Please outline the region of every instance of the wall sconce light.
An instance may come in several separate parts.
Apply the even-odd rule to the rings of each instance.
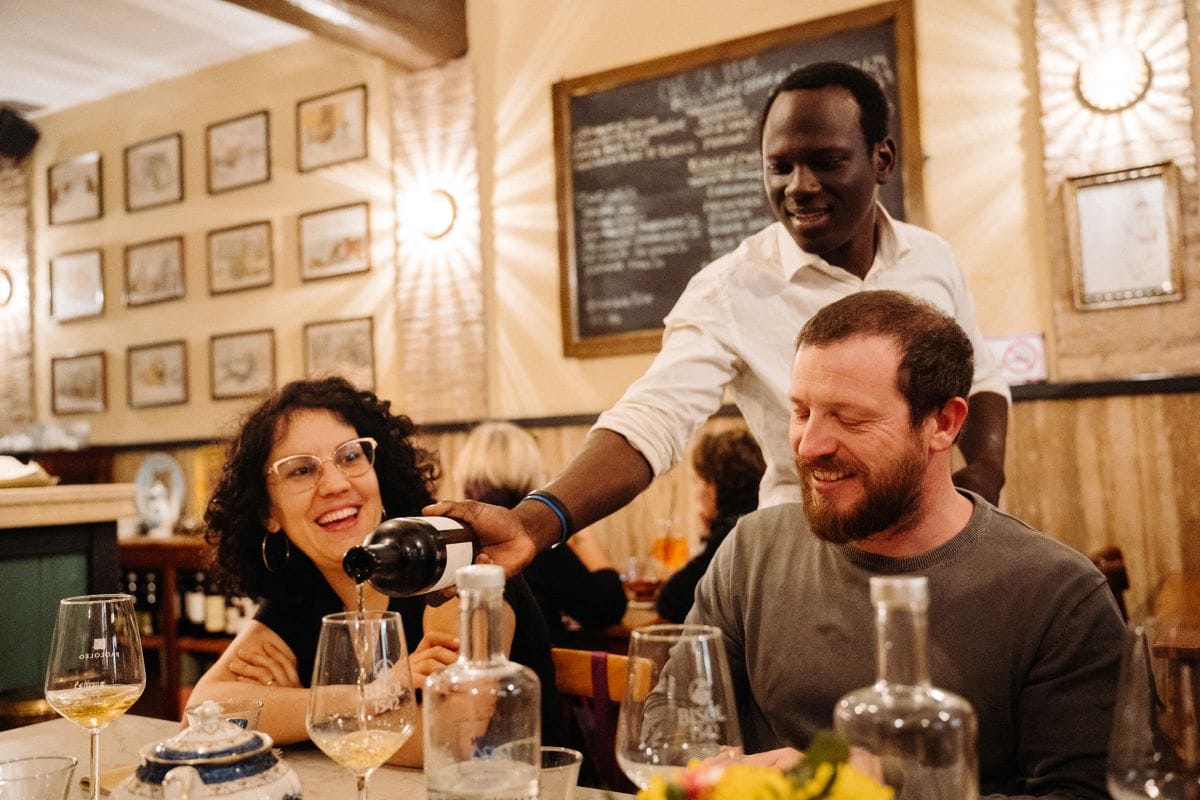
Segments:
[[[418,222],[418,228],[427,237],[431,239],[440,239],[449,233],[455,224],[457,213],[457,206],[453,197],[450,193],[442,189],[434,189],[429,194],[425,202],[421,205]]]
[[[12,299],[14,292],[14,284],[11,275],[6,269],[0,268],[0,307],[6,306]]]
[[[1152,79],[1152,68],[1143,51],[1133,44],[1121,42],[1105,42],[1091,50],[1087,56],[1079,65],[1076,76],[1076,90],[1081,101],[1091,109],[1105,113],[1119,112],[1135,104],[1145,95]]]

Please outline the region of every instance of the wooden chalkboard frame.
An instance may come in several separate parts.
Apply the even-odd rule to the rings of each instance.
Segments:
[[[900,172],[904,187],[903,201],[906,219],[921,225],[924,219],[923,186],[916,85],[915,40],[912,0],[894,0],[850,12],[563,81],[553,84],[552,92],[558,221],[561,311],[564,355],[568,357],[593,357],[656,351],[661,343],[662,326],[600,335],[581,335],[577,312],[580,281],[576,256],[575,197],[573,184],[571,99],[596,94],[634,82],[670,76],[692,70],[747,58],[774,48],[817,41],[853,30],[890,22],[894,39],[900,137],[901,141]]]

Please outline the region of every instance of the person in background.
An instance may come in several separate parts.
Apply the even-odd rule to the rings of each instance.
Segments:
[[[257,613],[197,683],[188,702],[256,697],[264,702],[259,727],[281,745],[307,739],[305,716],[322,615],[357,609],[357,584],[341,569],[344,552],[374,530],[384,517],[414,515],[432,500],[438,471],[430,453],[414,444],[415,425],[408,417],[391,413],[389,402],[338,377],[290,382],[250,412],[232,442],[205,516],[207,538],[216,548],[216,569],[226,591],[263,598]],[[402,614],[414,685],[457,659],[459,622],[457,599],[432,608],[423,597],[390,598],[365,585],[363,602],[367,610],[392,609]],[[533,597],[518,579],[506,591],[502,625],[514,659],[536,670],[543,683],[543,716],[552,720],[545,740],[562,739],[548,635]],[[420,767],[423,739],[419,728],[392,758],[392,763]]]
[[[924,575],[929,580],[929,672],[932,684],[965,697],[977,712],[980,794],[1105,799],[1106,751],[1113,712],[1124,625],[1105,579],[1086,556],[1022,523],[951,481],[951,449],[967,416],[972,356],[970,340],[953,319],[927,304],[896,291],[855,293],[817,312],[799,334],[791,377],[790,441],[802,482],[802,502],[760,509],[740,519],[701,579],[687,622],[720,627],[729,658],[743,739],[750,761],[787,768],[816,732],[829,726],[835,704],[844,693],[874,683],[875,647],[869,580],[872,575]]]
[[[601,628],[618,623],[626,611],[627,600],[620,576],[612,566],[605,550],[585,531],[572,538],[567,546],[555,548],[539,554],[522,573],[542,609],[554,644],[560,646],[571,646],[564,620],[564,612],[585,628]],[[529,432],[509,422],[485,422],[474,428],[469,435],[455,465],[455,474],[466,498],[509,508],[544,481],[543,461],[536,441]]]
[[[668,579],[655,599],[658,614],[670,622],[681,623],[692,606],[696,587],[721,543],[740,517],[756,509],[758,502],[758,486],[766,467],[760,449],[750,432],[742,427],[702,435],[694,447],[691,462],[697,478],[700,518],[707,532],[704,550]]]
[[[976,324],[974,307],[966,281],[946,241],[929,231],[891,218],[878,200],[879,187],[889,181],[896,167],[897,149],[888,129],[889,111],[885,93],[870,74],[845,63],[823,62],[802,66],[783,79],[768,96],[760,123],[763,185],[775,222],[744,240],[736,249],[698,271],[667,316],[661,350],[647,371],[591,429],[581,451],[550,484],[509,510],[466,502],[441,504],[426,512],[458,517],[472,525],[482,539],[486,556],[515,573],[541,551],[624,506],[678,461],[698,427],[722,405],[727,389],[764,453],[766,468],[760,488],[760,507],[800,500],[800,481],[787,446],[788,378],[794,333],[821,308],[848,295],[871,289],[895,289],[926,299],[954,318],[969,335],[975,358],[969,421],[957,444],[966,462],[954,475],[955,483],[996,504],[1003,485],[1009,390]]]

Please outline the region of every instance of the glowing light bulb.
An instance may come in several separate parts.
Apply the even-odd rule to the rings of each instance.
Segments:
[[[457,206],[452,196],[447,191],[440,189],[432,190],[420,207],[418,226],[421,232],[430,239],[438,239],[448,234],[454,225],[457,213]]]
[[[1092,109],[1107,113],[1121,111],[1137,103],[1144,95],[1149,87],[1152,75],[1152,69],[1143,52],[1133,44],[1118,42],[1104,42],[1092,50],[1079,66],[1076,77],[1076,89],[1081,100]]]

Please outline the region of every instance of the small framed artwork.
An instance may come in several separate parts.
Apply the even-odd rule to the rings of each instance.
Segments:
[[[302,280],[312,280],[370,270],[369,211],[368,203],[360,202],[338,207],[305,213],[299,216],[299,240],[300,276]]]
[[[367,90],[365,85],[359,85],[300,101],[297,105],[296,119],[298,171],[303,172],[331,165],[367,157],[366,120]]]
[[[208,270],[210,294],[218,294],[271,285],[273,281],[272,230],[270,221],[260,221],[212,231],[208,233]]]
[[[206,126],[207,188],[209,195],[266,182],[270,180],[269,125],[269,113],[264,110]]]
[[[1076,308],[1090,310],[1182,300],[1183,295],[1181,242],[1179,220],[1178,172],[1174,164],[1166,163],[1072,178],[1067,180],[1064,195]]]
[[[210,362],[211,394],[214,399],[237,398],[265,393],[274,389],[275,375],[274,335],[271,329],[258,330],[211,336],[210,341]]]
[[[103,261],[101,249],[93,249],[56,256],[50,262],[50,302],[51,316],[59,321],[63,321],[96,316],[103,313],[105,298],[103,282]]]
[[[106,360],[104,352],[91,352],[67,357],[52,357],[51,362],[51,404],[53,413],[57,415],[104,412],[107,406],[106,397]]]
[[[373,390],[375,385],[373,342],[373,321],[371,317],[310,323],[304,326],[304,346],[305,372],[308,377],[340,375],[360,389]]]
[[[125,249],[125,301],[128,306],[141,306],[185,297],[185,288],[183,266],[183,239],[181,235],[168,238],[129,245]]]
[[[128,403],[131,408],[138,408],[184,404],[188,398],[187,350],[185,340],[176,340],[165,342],[129,347],[127,351],[128,386]]]
[[[53,225],[85,221],[101,218],[103,212],[102,193],[102,158],[98,152],[89,152],[53,165],[48,168],[48,189],[49,223]]]
[[[126,148],[124,152],[125,168],[125,202],[127,211],[136,211],[183,201],[184,197],[182,163],[182,134],[176,133],[143,142]]]

